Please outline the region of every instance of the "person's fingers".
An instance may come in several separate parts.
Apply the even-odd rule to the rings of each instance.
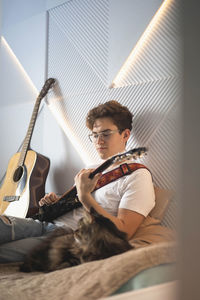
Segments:
[[[58,199],[57,195],[56,194],[52,192],[52,193],[47,194],[42,198],[40,199],[39,204],[41,206],[45,205],[44,204],[48,205],[53,203],[57,201]]]
[[[96,176],[94,177],[99,179],[102,175],[102,173],[98,173],[95,175]]]

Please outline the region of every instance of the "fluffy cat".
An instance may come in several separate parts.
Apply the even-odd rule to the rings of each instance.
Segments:
[[[106,218],[99,214],[92,208],[90,213],[86,213],[84,217],[80,219],[77,230],[73,231],[62,227],[55,230],[28,254],[24,262],[20,267],[20,270],[24,272],[40,271],[45,272],[50,272],[56,270],[81,264],[87,262],[102,259],[125,252],[133,248],[127,240],[126,234],[118,229],[108,218]]]

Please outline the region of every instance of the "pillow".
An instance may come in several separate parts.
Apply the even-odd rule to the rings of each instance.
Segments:
[[[149,216],[151,217],[159,220],[162,221],[169,205],[171,199],[173,195],[172,191],[166,190],[158,187],[154,187],[155,193],[155,205],[151,212],[150,212]]]
[[[150,213],[145,219],[129,242],[136,248],[142,247],[157,243],[169,241],[174,241],[176,236],[173,230],[164,226],[160,224],[163,219],[171,199],[173,195],[173,193],[167,190],[158,187],[154,187],[155,191],[155,205]]]

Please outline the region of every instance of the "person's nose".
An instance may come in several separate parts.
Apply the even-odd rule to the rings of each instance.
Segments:
[[[99,144],[103,144],[104,142],[103,136],[102,135],[98,135],[96,143]]]

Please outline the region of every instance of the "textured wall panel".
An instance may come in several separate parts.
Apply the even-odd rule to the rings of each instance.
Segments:
[[[131,85],[139,83],[143,83],[145,81],[151,81],[160,80],[166,77],[170,77],[179,76],[182,70],[181,68],[182,54],[181,32],[179,27],[180,21],[180,12],[181,8],[178,1],[172,0],[170,1],[165,1],[169,4],[166,5],[167,9],[166,8],[156,24],[152,28],[152,29],[149,33],[137,52],[128,73],[123,77],[119,85],[122,86]]]
[[[82,60],[86,62],[94,71],[101,81],[107,84],[108,70],[108,17],[109,9],[107,0],[73,0],[50,11],[50,17],[57,25],[59,29],[65,36],[65,37],[79,54]],[[72,56],[68,56],[70,61],[71,57]]]
[[[167,117],[173,107],[180,99],[180,92],[181,84],[180,79],[176,78],[166,78],[162,80],[144,83],[121,88],[113,89],[109,90],[109,99],[119,99],[121,102],[126,104],[130,108],[134,115],[133,123],[134,127],[134,132],[135,144],[146,144],[154,133],[158,128],[163,119]]]
[[[98,75],[92,68],[89,62],[85,60],[81,54],[74,45],[68,38],[64,32],[60,29],[50,16],[49,29],[49,33],[50,37],[49,42],[49,59],[48,70],[49,74],[57,79],[64,97],[69,97],[70,95],[86,93],[94,91],[101,89],[105,89],[105,85]]]
[[[103,0],[96,1],[90,0],[72,0],[49,11],[48,76],[53,76],[57,78],[59,83],[56,94],[57,98],[49,97],[49,103],[53,104],[53,108],[64,122],[67,123],[89,157],[86,162],[94,162],[98,159],[93,145],[88,143],[88,131],[85,127],[85,116],[90,108],[111,99],[115,99],[124,105],[128,106],[134,115],[133,126],[133,136],[127,145],[128,149],[140,146],[145,146],[149,148],[148,155],[140,161],[145,163],[152,171],[154,183],[161,187],[174,190],[177,176],[178,142],[180,133],[179,128],[180,111],[181,81],[180,75],[181,69],[181,48],[178,15],[179,17],[179,9],[175,1],[169,1],[168,8],[154,29],[150,37],[146,42],[134,62],[129,72],[121,83],[119,88],[107,88],[109,33],[109,8],[109,1]],[[175,227],[177,202],[173,199],[163,223]]]

